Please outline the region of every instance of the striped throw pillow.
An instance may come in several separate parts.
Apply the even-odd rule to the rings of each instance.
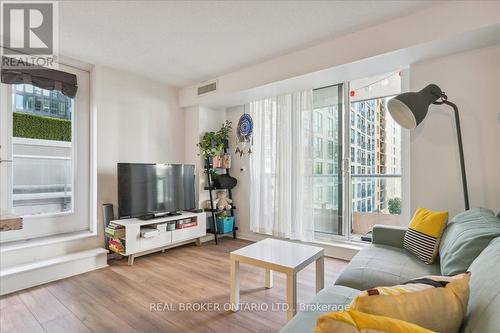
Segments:
[[[439,247],[439,243],[448,219],[448,212],[443,211],[441,212],[431,211],[424,208],[418,208],[415,213],[409,225],[404,238],[404,248],[412,253],[426,264],[432,264],[437,256]]]

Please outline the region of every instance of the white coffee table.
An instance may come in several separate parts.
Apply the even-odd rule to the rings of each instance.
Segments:
[[[273,283],[273,271],[281,272],[286,274],[287,284],[287,319],[290,320],[296,314],[297,300],[297,273],[314,261],[316,262],[316,293],[324,288],[324,250],[318,247],[268,238],[232,252],[230,253],[231,271],[231,290],[230,299],[233,311],[238,311],[240,302],[239,267],[239,263],[243,263],[261,267],[266,269],[266,288],[271,288]]]

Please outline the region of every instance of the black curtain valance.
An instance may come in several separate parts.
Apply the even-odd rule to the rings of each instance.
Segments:
[[[22,62],[21,66],[16,66],[17,59],[2,57],[1,82],[7,84],[31,84],[39,88],[49,90],[56,90],[69,97],[74,98],[77,91],[77,79],[76,75],[57,70],[42,67],[33,65],[28,65]]]

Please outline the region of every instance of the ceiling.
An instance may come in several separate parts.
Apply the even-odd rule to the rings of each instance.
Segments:
[[[60,2],[59,13],[59,54],[92,64],[103,65],[138,74],[179,87],[199,82],[296,50],[351,32],[434,5],[436,1],[395,1],[177,1],[70,1]]]

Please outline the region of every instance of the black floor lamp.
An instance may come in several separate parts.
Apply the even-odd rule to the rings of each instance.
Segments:
[[[454,103],[448,101],[445,93],[435,84],[430,84],[418,92],[410,92],[401,94],[388,101],[388,108],[389,112],[395,121],[404,128],[409,129],[414,129],[423,121],[427,114],[429,106],[432,104],[440,105],[445,104],[452,107],[454,112],[459,150],[461,169],[465,209],[469,211],[469,202],[465,166],[462,141],[458,108]]]

